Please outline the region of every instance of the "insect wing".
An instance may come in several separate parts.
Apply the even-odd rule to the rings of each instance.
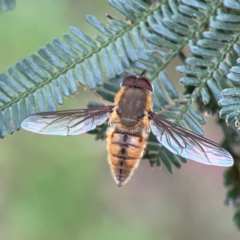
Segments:
[[[154,134],[159,142],[170,151],[175,154],[185,158],[193,160],[205,164],[210,165],[221,166],[225,167],[233,165],[233,159],[231,155],[227,151],[217,144],[188,130],[181,128],[169,121],[161,118],[156,114],[150,111],[150,125],[152,133]]]
[[[34,115],[32,115],[27,118],[21,123],[21,127],[26,130],[37,133],[41,134],[50,135],[63,135],[61,136],[78,135],[90,131],[94,129],[98,126],[103,124],[109,117],[110,112],[112,107],[102,107],[95,109],[84,109],[63,111],[38,113]]]

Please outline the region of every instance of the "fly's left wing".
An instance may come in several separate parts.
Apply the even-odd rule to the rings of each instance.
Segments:
[[[159,142],[170,151],[175,154],[185,158],[193,160],[205,164],[210,165],[221,166],[225,167],[233,165],[233,159],[231,155],[224,149],[216,143],[198,135],[186,129],[184,129],[163,118],[152,112],[149,112],[150,122],[151,131],[156,137]]]
[[[98,126],[103,124],[109,117],[111,111],[113,107],[111,106],[107,106],[94,109],[82,109],[62,111],[37,113],[28,117],[21,123],[21,127],[26,130],[37,133],[41,134],[50,135],[60,135],[64,136],[77,135],[90,131],[94,129]]]

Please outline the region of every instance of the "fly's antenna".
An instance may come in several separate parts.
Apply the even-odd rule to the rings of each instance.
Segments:
[[[147,71],[145,68],[142,73],[141,72],[140,77],[145,75]]]
[[[137,86],[137,82],[139,77],[143,77],[146,73],[147,71],[145,68],[141,74],[139,74],[141,75],[137,77],[134,82],[134,86],[136,89]]]

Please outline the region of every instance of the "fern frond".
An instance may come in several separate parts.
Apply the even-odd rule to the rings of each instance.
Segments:
[[[232,0],[218,1],[215,6],[211,5],[214,10],[212,17],[209,20],[209,26],[207,26],[195,36],[196,38],[189,42],[189,46],[192,56],[186,59],[186,65],[177,67],[177,70],[186,75],[180,81],[185,87],[186,91],[190,96],[187,103],[189,107],[193,101],[197,100],[202,109],[203,105],[212,111],[220,110],[217,101],[222,108],[220,112],[220,117],[225,119],[228,126],[235,121],[235,126],[239,126],[240,80],[240,72],[236,62],[239,62],[240,50],[239,42],[240,32],[240,17],[239,19],[240,4],[236,1]],[[240,194],[239,189],[240,185],[239,178],[239,161],[240,157],[234,153],[233,146],[240,141],[238,134],[236,133],[236,129],[225,126],[223,121],[218,122],[224,131],[223,147],[227,149],[233,155],[235,163],[225,174],[225,184],[228,188],[227,199],[227,203],[233,205],[236,210],[234,217],[234,221],[239,228],[240,226],[240,217],[239,206]],[[201,98],[201,104],[199,100],[199,95]]]
[[[228,68],[226,72],[226,76],[228,80],[232,83],[230,88],[225,88],[222,92],[223,96],[221,100],[220,99],[219,104],[222,108],[220,112],[220,117],[224,119],[225,119],[226,123],[229,127],[233,122],[239,131],[240,122],[240,118],[239,114],[240,109],[239,105],[240,101],[240,67],[236,65],[231,67],[229,65]],[[235,52],[235,56],[239,57],[236,62],[233,63],[237,64],[237,62],[240,62],[240,45],[235,43],[234,48]]]
[[[176,120],[186,106],[184,105],[187,100],[187,95],[184,99],[180,99],[176,90],[165,73],[164,72],[160,72],[159,76],[152,81],[154,88],[153,98],[154,106],[154,111],[158,112],[168,107],[173,103],[177,105],[171,108],[170,112],[164,112],[160,115],[164,118],[172,120]],[[178,168],[181,168],[181,163],[185,163],[186,159],[176,156],[165,148],[159,146],[159,143],[154,135],[150,134],[148,141],[147,152],[144,156],[145,159],[149,159],[152,165],[162,166],[161,165],[162,162],[171,173],[173,172],[173,165]],[[189,107],[189,112],[184,115],[184,119],[182,119],[177,122],[179,126],[186,128],[190,128],[194,132],[200,135],[203,135],[203,131],[201,129],[198,124],[205,124],[205,121],[202,116],[198,113],[191,107]],[[113,83],[104,83],[103,86],[97,89],[97,93],[103,97],[107,101],[113,102],[115,94],[120,90],[119,84]],[[89,134],[96,134],[96,139],[104,139],[106,135],[107,124],[98,127]],[[90,103],[87,107],[94,108],[100,106],[99,104],[95,103]]]
[[[157,41],[158,42],[157,46],[164,50],[160,55],[161,64],[158,64],[152,72],[150,78],[162,80],[160,76],[163,69],[172,59],[175,55],[181,53],[181,49],[194,38],[197,38],[202,29],[208,22],[211,16],[215,13],[222,7],[222,3],[218,1],[214,1],[209,5],[201,1],[184,1],[178,4],[178,1],[170,1],[167,5],[163,4],[160,9],[160,12],[154,12],[152,17],[148,16],[147,20],[148,26],[152,28],[151,34],[154,32],[158,34],[162,38]],[[203,77],[209,73],[202,66],[212,63],[208,59],[202,58],[192,58],[189,62],[194,65],[200,65],[199,68],[185,66],[178,69],[189,75],[181,82],[195,87],[195,91],[189,98],[183,110],[173,119],[178,125],[185,126],[180,122],[184,119],[188,119],[189,125],[194,125],[194,123],[187,115],[187,113],[192,104],[193,96],[197,96],[199,89],[205,104],[207,104],[210,100],[210,94],[207,87],[196,88],[197,85],[202,85],[202,82],[196,77],[192,77],[193,75]],[[210,79],[207,84],[211,89],[214,96],[220,98],[220,91]],[[209,50],[201,53],[208,58],[213,55],[216,58],[220,53]],[[155,35],[151,38],[143,31],[145,39],[149,39],[150,42],[155,44],[154,39]],[[158,101],[164,106],[166,105],[163,98]],[[195,54],[198,54],[198,48],[191,48],[195,50]],[[157,96],[161,96],[161,92],[156,92]],[[196,19],[196,21],[193,20],[193,15]],[[196,132],[202,132],[195,129]],[[168,51],[171,49],[172,47],[172,51]]]
[[[16,1],[14,0],[0,0],[0,12],[8,11],[14,9],[16,5]]]
[[[197,100],[198,96],[201,96],[202,101],[206,106],[211,100],[211,93],[218,102],[222,97],[222,90],[230,87],[231,83],[227,81],[225,76],[229,71],[229,66],[236,64],[236,59],[230,52],[234,47],[238,40],[240,35],[240,20],[237,14],[238,10],[238,6],[235,1],[224,1],[225,9],[220,1],[216,6],[213,6],[214,13],[210,20],[208,29],[199,33],[196,41],[194,40],[190,41],[190,52],[194,55],[186,59],[186,65],[177,67],[178,72],[184,73],[186,77],[181,78],[180,82],[187,88],[192,86],[194,90],[186,91],[192,95],[189,101]],[[233,6],[236,6],[233,11]]]
[[[20,128],[21,121],[29,115],[38,112],[55,111],[57,106],[63,104],[63,98],[77,92],[77,85],[93,89],[107,101],[113,102],[115,94],[119,89],[119,84],[126,74],[145,69],[149,72],[147,76],[151,81],[155,90],[153,95],[154,111],[158,112],[172,105],[177,105],[168,112],[164,112],[161,116],[171,120],[181,127],[188,128],[200,135],[204,135],[199,125],[205,124],[204,118],[191,106],[197,100],[201,109],[209,109],[213,112],[219,110],[218,101],[221,106],[220,116],[226,119],[227,126],[234,122],[236,126],[240,126],[239,106],[240,100],[240,72],[238,64],[240,60],[240,46],[238,42],[240,34],[240,2],[233,0],[213,0],[209,1],[199,0],[161,0],[157,1],[151,0],[108,0],[111,5],[124,15],[125,21],[106,15],[109,21],[108,25],[101,24],[94,16],[87,16],[87,21],[98,30],[98,35],[93,39],[75,27],[69,27],[69,33],[63,35],[63,39],[55,39],[14,66],[8,68],[7,73],[0,73],[0,137],[4,138],[7,132],[11,134]],[[173,166],[179,168],[186,160],[171,153],[166,149],[161,147],[154,136],[150,135],[149,139],[148,152],[144,157],[150,159],[151,164],[160,166],[164,164],[169,171],[173,173]],[[236,163],[226,174],[226,184],[230,189],[227,197],[228,203],[233,203],[239,209],[239,178],[239,156],[234,156]],[[164,71],[165,67],[170,63],[175,56],[179,56],[186,64],[177,68],[178,71],[186,75],[179,81],[185,88],[185,93],[180,97]],[[233,153],[231,144],[235,144],[235,140],[239,142],[237,130],[227,127],[222,121],[218,123],[223,127],[225,138],[222,145],[231,153]],[[95,134],[98,140],[104,138],[107,125],[102,125],[90,133]],[[187,44],[193,56],[186,58],[182,50]],[[240,214],[238,209],[235,218],[236,222],[240,227]],[[88,107],[95,107],[100,105],[92,102]],[[0,3],[12,2],[6,0],[0,1]]]
[[[171,12],[176,12],[177,6],[173,4],[169,6],[159,3],[154,6],[151,6],[139,1],[130,1],[126,0],[116,1],[113,0],[109,2],[127,17],[131,22],[125,22],[117,19],[111,18],[110,23],[107,27],[102,24],[93,16],[87,16],[87,19],[101,34],[94,40],[75,27],[70,27],[70,33],[64,35],[63,40],[55,39],[44,47],[39,49],[38,53],[23,59],[23,61],[8,69],[8,74],[0,74],[1,84],[0,89],[2,94],[0,100],[0,136],[4,137],[7,132],[11,134],[20,128],[20,122],[29,115],[38,112],[56,110],[56,104],[63,104],[63,96],[67,97],[77,91],[77,83],[83,86],[87,86],[91,89],[95,89],[107,81],[114,81],[116,77],[122,76],[126,71],[132,67],[139,69],[146,69],[153,74],[151,78],[152,80],[180,49],[183,45],[179,46],[178,42],[182,41],[182,37],[178,34],[164,27],[160,10],[164,16],[168,17]],[[162,57],[162,59],[152,56],[155,51]],[[167,52],[158,48],[163,47],[168,48]],[[169,49],[174,48],[174,53]],[[170,39],[166,39],[168,35]]]
[[[148,77],[153,83],[155,90],[153,98],[154,102],[154,110],[158,111],[174,103],[185,102],[174,109],[169,113],[164,113],[163,117],[170,119],[182,127],[188,127],[197,134],[204,135],[198,124],[205,124],[204,118],[191,107],[191,97],[187,96],[179,97],[163,70],[168,63],[173,59],[190,40],[196,36],[209,19],[210,15],[216,11],[220,5],[219,3],[212,7],[200,1],[189,1],[178,4],[178,1],[171,1],[167,4],[161,1],[152,6],[140,1],[118,0],[110,0],[109,3],[123,14],[129,20],[123,21],[107,15],[110,25],[105,26],[92,16],[87,16],[88,22],[96,28],[100,33],[94,40],[75,27],[70,27],[70,33],[64,34],[63,40],[55,39],[39,50],[37,54],[32,55],[8,69],[8,74],[0,74],[1,83],[0,88],[2,94],[0,100],[0,136],[5,137],[5,129],[10,134],[19,129],[21,121],[30,114],[47,111],[55,111],[57,105],[63,103],[63,96],[67,97],[77,91],[77,84],[94,89],[107,101],[113,101],[114,95],[119,88],[119,83],[125,75],[126,71],[131,72],[132,68],[148,70]],[[205,70],[197,69],[196,75],[205,75]],[[207,90],[200,91],[205,95],[205,99],[209,99]],[[153,156],[156,162],[161,151],[160,150]],[[207,60],[203,63],[198,61],[198,64],[208,64]],[[194,78],[195,85],[199,83]],[[192,16],[196,17],[194,21]],[[172,154],[171,158],[175,159]]]
[[[77,84],[94,89],[103,84],[103,82],[111,80],[121,75],[132,66],[152,70],[138,60],[138,54],[142,62],[147,59],[153,62],[155,58],[151,56],[154,50],[148,49],[145,53],[139,44],[144,42],[142,38],[138,42],[134,43],[131,35],[135,31],[133,25],[129,25],[125,22],[120,20],[114,19],[109,28],[98,22],[96,18],[88,15],[87,20],[106,37],[99,43],[75,27],[70,27],[70,33],[64,35],[62,40],[58,39],[54,39],[52,43],[48,43],[45,47],[39,49],[38,53],[25,58],[14,66],[8,69],[8,74],[0,73],[0,78],[1,82],[0,87],[1,94],[0,101],[0,136],[4,138],[6,131],[10,134],[19,129],[21,121],[29,115],[38,112],[56,110],[56,106],[63,103],[63,97],[66,97],[77,92]],[[132,6],[133,3],[129,2],[124,7]],[[101,38],[97,36],[97,41]],[[114,28],[116,32],[112,31]]]
[[[221,31],[210,31],[200,34],[203,27],[210,21],[212,27],[219,28],[218,20],[210,20],[210,16],[215,14],[221,7],[221,2],[209,5],[201,1],[170,1],[165,5],[165,1],[161,1],[152,6],[140,1],[118,0],[110,0],[109,3],[124,15],[129,20],[123,21],[108,15],[109,23],[107,27],[92,16],[87,16],[87,21],[100,32],[94,40],[75,27],[70,27],[68,34],[64,34],[63,40],[55,39],[44,47],[39,49],[38,53],[24,59],[8,69],[8,74],[0,74],[0,89],[1,93],[0,102],[0,136],[5,137],[5,129],[10,134],[19,129],[21,121],[30,114],[47,111],[55,111],[57,105],[63,103],[63,98],[77,92],[77,84],[93,89],[107,101],[113,102],[115,94],[119,89],[119,84],[127,72],[131,72],[132,68],[148,70],[148,78],[152,81],[155,91],[153,96],[154,110],[159,111],[174,103],[179,105],[167,113],[162,113],[163,117],[170,119],[182,127],[187,127],[199,135],[204,135],[199,125],[206,123],[201,115],[192,108],[192,102],[200,93],[204,104],[209,103],[211,96],[209,87],[217,100],[221,97],[220,87],[230,86],[219,75],[218,65],[225,59],[229,44],[233,44],[229,35],[221,33],[226,27],[223,23]],[[182,54],[181,49],[190,41],[190,49],[194,56],[186,60],[187,65],[178,67],[178,70],[188,75],[180,80],[183,85],[194,87],[194,91],[190,92],[182,97],[178,95],[171,82],[163,71],[166,65],[178,54]],[[184,159],[176,160],[177,158],[166,150],[156,146],[156,139],[150,136],[149,153],[152,162],[160,165],[161,160],[172,173],[171,163],[178,167]],[[103,136],[104,126],[95,130],[98,137]],[[195,46],[193,39],[202,36]],[[231,25],[230,29],[237,30],[236,25]]]

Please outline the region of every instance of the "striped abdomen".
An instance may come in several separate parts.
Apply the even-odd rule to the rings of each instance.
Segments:
[[[124,185],[130,178],[134,171],[138,166],[140,160],[143,154],[146,144],[146,140],[148,136],[146,133],[144,128],[140,130],[128,131],[121,128],[115,127],[109,127],[107,134],[108,135],[107,140],[108,140],[107,145],[108,152],[109,154],[108,159],[113,176],[118,186]]]

